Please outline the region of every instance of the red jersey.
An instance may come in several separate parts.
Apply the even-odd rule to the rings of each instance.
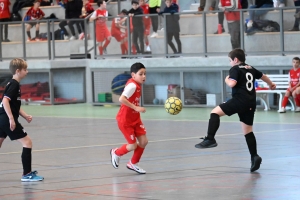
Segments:
[[[289,82],[291,83],[291,87],[293,87],[297,85],[300,81],[300,68],[296,69],[298,70],[291,69],[289,72]]]
[[[121,19],[119,15],[118,17],[117,17],[112,20],[111,31],[112,36],[113,36],[117,35],[121,33],[125,33],[126,32],[125,29],[122,29],[116,25],[119,24]]]
[[[140,115],[140,113],[127,106],[123,104],[121,104],[121,106],[116,118],[119,123],[124,123],[129,126],[134,125],[141,122]],[[140,99],[141,93],[141,86],[131,78],[127,82],[123,92],[122,95],[126,96],[129,102],[137,106],[139,106]]]
[[[85,8],[85,10],[88,16],[90,14],[95,11],[94,10],[94,9],[90,3],[86,3]]]
[[[91,17],[96,18],[96,29],[100,29],[107,28],[106,22],[106,18],[97,18],[100,16],[107,17],[108,15],[108,14],[107,10],[102,10],[98,9],[94,11]]]
[[[139,7],[143,8],[142,9],[144,14],[150,14],[149,7],[149,5],[147,4],[145,4]],[[145,26],[152,23],[151,22],[150,16],[145,16],[143,17],[144,23]]]
[[[9,9],[10,1],[8,0],[0,0],[0,19],[10,18],[10,13]]]
[[[31,21],[32,20],[39,19],[41,17],[45,16],[45,13],[39,8],[35,10],[34,7],[32,7],[27,11],[26,16],[30,16]]]

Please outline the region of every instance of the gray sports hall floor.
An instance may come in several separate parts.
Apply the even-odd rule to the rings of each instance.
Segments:
[[[26,112],[34,116],[32,123],[28,124],[22,120],[23,125],[33,140],[34,149],[33,154],[33,169],[38,170],[39,174],[45,177],[44,182],[24,183],[20,181],[21,175],[20,144],[7,139],[0,150],[0,200],[45,200],[86,199],[115,200],[144,199],[182,200],[197,199],[243,200],[278,199],[300,199],[300,113],[287,112],[286,114],[279,114],[275,111],[264,111],[260,109],[256,113],[254,128],[258,145],[258,152],[263,159],[261,167],[256,173],[250,173],[250,158],[244,137],[241,133],[240,124],[236,116],[221,118],[221,125],[216,138],[219,145],[215,148],[202,150],[194,148],[195,143],[200,142],[199,137],[205,136],[209,115],[211,108],[185,108],[178,116],[172,116],[166,113],[163,108],[148,108],[146,113],[141,115],[147,130],[149,142],[139,165],[147,171],[147,175],[140,175],[126,168],[126,163],[131,158],[132,153],[122,157],[120,167],[116,170],[111,166],[109,152],[111,148],[119,146],[125,142],[114,119],[119,107],[95,107],[85,104],[76,105],[38,106],[22,106]]]

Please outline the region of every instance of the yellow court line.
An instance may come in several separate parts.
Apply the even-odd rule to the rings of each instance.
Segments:
[[[81,117],[57,116],[37,116],[36,118],[40,117],[47,118],[65,118],[82,119],[95,119],[112,120],[117,120],[114,118],[109,118],[91,117]],[[149,120],[152,121],[166,121],[189,122],[208,122],[209,119],[205,120],[200,120],[194,119],[196,120],[190,119],[181,119],[177,120],[167,119],[152,119],[142,118],[143,121]],[[285,124],[300,124],[295,122],[296,123],[291,122],[287,123],[287,122],[282,123],[278,122],[255,122],[257,121],[253,122],[256,124],[277,124],[279,123],[284,125]],[[221,123],[240,123],[240,121],[235,120],[233,121],[221,121]]]
[[[86,148],[101,147],[112,146],[121,145],[125,143],[115,143],[113,144],[109,144],[95,145],[83,146],[71,147],[59,148],[45,149],[37,150],[33,150],[33,152],[44,152],[49,151],[66,150],[77,149]],[[186,140],[193,139],[197,139],[202,136],[198,136],[196,137],[179,138],[171,139],[159,140],[153,141],[149,141],[149,143],[167,142],[174,141]],[[276,132],[287,131],[297,131],[300,129],[288,129],[284,130],[273,130],[265,131],[255,132],[255,134],[262,133]],[[222,137],[238,135],[242,135],[242,133],[235,133],[231,134],[221,135],[216,135],[216,137]],[[21,154],[20,153],[22,152],[9,152],[5,153],[0,153],[0,155]]]

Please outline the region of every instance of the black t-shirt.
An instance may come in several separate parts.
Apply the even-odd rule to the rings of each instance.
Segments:
[[[21,104],[21,95],[20,86],[19,82],[13,79],[11,79],[7,84],[5,88],[4,94],[2,99],[7,98],[11,99],[10,100],[9,102],[12,114],[15,120],[17,120],[19,116],[19,112]],[[6,122],[7,124],[8,118],[8,117],[2,104],[2,101],[0,104],[0,122],[1,124]]]
[[[256,103],[255,78],[256,79],[260,79],[263,75],[263,73],[257,70],[253,67],[246,64],[241,64],[232,67],[229,72],[229,78],[233,80],[237,81],[237,83],[232,89],[232,97],[233,97],[241,101],[246,104],[251,105],[255,105]]]

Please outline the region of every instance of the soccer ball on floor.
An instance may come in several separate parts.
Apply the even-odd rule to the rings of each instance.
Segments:
[[[168,114],[177,115],[182,109],[182,103],[180,99],[176,97],[171,97],[167,99],[165,103],[165,108],[166,112],[170,113]]]

